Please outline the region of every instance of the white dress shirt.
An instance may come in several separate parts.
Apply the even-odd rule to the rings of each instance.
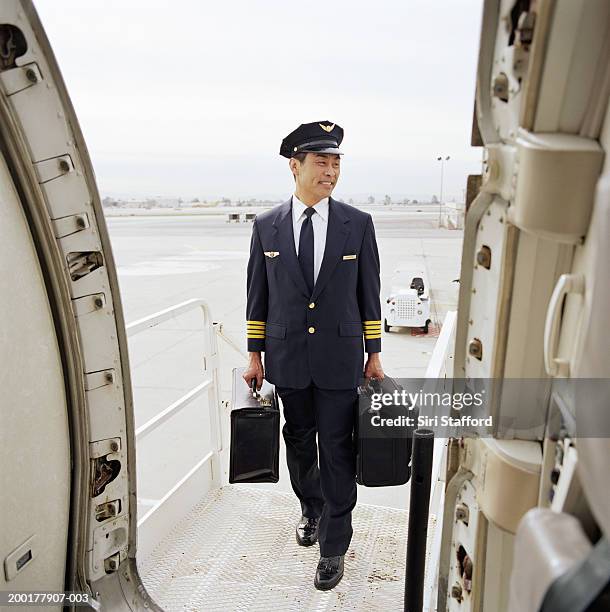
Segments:
[[[320,270],[324,253],[328,223],[329,207],[329,198],[324,198],[312,207],[315,211],[311,218],[314,241],[314,285],[316,281]],[[308,208],[304,203],[300,201],[296,195],[292,195],[292,212],[293,230],[296,253],[298,257],[300,233],[303,221],[306,217],[304,211]]]

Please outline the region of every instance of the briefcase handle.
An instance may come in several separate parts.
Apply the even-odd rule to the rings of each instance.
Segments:
[[[364,384],[365,385],[359,385],[359,389],[361,393],[369,393],[381,390],[379,384],[380,386],[380,381],[375,378],[366,378]]]
[[[256,378],[251,378],[251,389],[253,397],[258,400],[260,406],[264,408],[273,406],[272,401],[260,395],[256,388],[257,380]]]
[[[254,398],[260,399],[260,395],[256,388],[257,383],[257,379],[252,377],[250,387],[251,385],[252,394]]]
[[[365,379],[365,384],[358,387],[358,393],[361,395],[369,393],[376,393],[383,392],[383,389],[381,385],[381,380],[376,378]],[[385,379],[394,383],[395,387],[400,388],[392,378],[386,375]],[[411,406],[411,402],[409,399],[407,406]]]

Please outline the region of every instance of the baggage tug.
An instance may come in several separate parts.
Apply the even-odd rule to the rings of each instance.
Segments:
[[[286,571],[277,584],[260,584],[253,573],[266,533],[248,549],[240,525],[254,517],[287,525],[286,540],[292,539],[292,499],[279,492],[223,486],[223,445],[219,425],[222,416],[218,388],[218,328],[201,300],[188,301],[125,326],[114,261],[87,148],[48,42],[30,1],[6,0],[0,8],[0,86],[2,297],[0,307],[6,324],[0,345],[3,367],[3,494],[1,503],[2,593],[73,592],[63,603],[85,603],[100,610],[169,609],[186,604],[196,609],[356,609],[395,608],[402,605],[406,512],[361,504],[355,516],[356,532],[343,592],[303,595],[291,549],[283,548],[281,528],[269,553]],[[610,192],[609,161],[610,5],[605,1],[555,0],[523,1],[489,0],[484,3],[472,145],[484,147],[484,175],[469,179],[458,312],[447,314],[427,372],[442,387],[451,377],[493,380],[493,422],[534,415],[538,427],[476,439],[435,439],[424,595],[424,610],[520,611],[602,609],[609,575],[607,548],[610,520],[606,470],[610,456],[607,399],[585,387],[571,396],[559,382],[610,378],[608,359]],[[201,312],[205,331],[205,379],[185,396],[136,429],[126,340],[188,311]],[[211,450],[159,500],[137,499],[135,449],[196,398],[204,399]],[[505,382],[530,379],[539,384],[536,400],[522,401]],[[61,609],[57,596],[47,608]]]
[[[423,272],[419,271],[414,275],[404,270],[397,270],[392,283],[390,294],[385,301],[384,332],[389,333],[392,327],[421,327],[424,334],[428,334],[431,321],[429,295]]]

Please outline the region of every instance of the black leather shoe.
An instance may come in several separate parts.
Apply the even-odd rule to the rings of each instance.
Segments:
[[[309,518],[302,515],[301,519],[296,528],[296,539],[298,544],[306,547],[314,545],[318,541],[319,525],[319,518]]]
[[[318,590],[329,590],[333,588],[339,583],[343,576],[344,570],[344,555],[328,557],[321,557],[317,567],[314,585]]]

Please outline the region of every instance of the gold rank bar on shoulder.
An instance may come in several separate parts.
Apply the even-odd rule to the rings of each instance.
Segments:
[[[265,339],[265,330],[266,322],[261,321],[247,320],[247,338],[258,339]]]
[[[363,321],[364,338],[367,340],[377,339],[381,338],[381,320],[375,320],[373,321]]]

